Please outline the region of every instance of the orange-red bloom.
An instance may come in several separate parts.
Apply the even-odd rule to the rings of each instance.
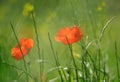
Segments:
[[[32,39],[26,39],[26,38],[23,38],[20,40],[20,47],[18,45],[12,48],[11,53],[13,58],[15,59],[18,60],[22,59],[22,56],[26,56],[30,49],[33,47],[34,43]],[[21,48],[20,48],[21,47]]]
[[[21,45],[27,48],[28,50],[32,48],[34,43],[32,39],[30,39],[22,38],[20,41],[20,45]]]
[[[18,45],[16,47],[12,48],[11,53],[14,59],[15,58],[17,60],[23,59],[22,58],[22,54],[23,54],[24,57],[28,52],[25,47],[21,46],[21,51]],[[22,53],[20,52],[22,51]]]
[[[56,41],[64,43],[65,45],[72,44],[79,41],[82,37],[83,35],[82,31],[80,30],[78,26],[73,26],[72,28],[68,27],[64,28],[59,30],[57,36],[55,38]]]

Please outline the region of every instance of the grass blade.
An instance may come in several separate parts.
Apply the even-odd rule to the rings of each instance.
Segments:
[[[42,58],[41,54],[40,49],[39,36],[38,35],[36,23],[35,18],[33,14],[33,11],[32,13],[32,20],[33,18],[34,29],[36,37],[37,44],[38,54],[39,60],[43,59]],[[42,65],[43,67],[42,63],[39,64],[40,68],[39,66],[40,70],[40,81],[42,82],[43,69],[41,68],[43,68]]]
[[[118,57],[119,59],[118,55],[117,46],[116,40],[115,43],[115,51],[116,61],[117,71],[118,75],[117,73],[118,78],[118,82],[120,81],[120,75],[119,72],[120,74],[119,69],[119,61]]]
[[[60,65],[58,58],[58,57],[55,52],[53,46],[50,36],[50,33],[48,33],[48,36],[50,44],[53,54],[55,61],[57,66],[59,67]],[[58,72],[61,78],[61,82],[64,82],[61,71],[60,72],[60,67],[58,70]]]
[[[20,49],[20,51],[22,54],[24,65],[26,72],[27,73],[27,68],[26,62],[24,58],[24,57],[20,44],[17,36],[14,28],[12,23],[10,22],[11,27],[16,39],[18,44],[18,46]],[[27,74],[26,73],[26,77],[27,81],[28,82],[28,78],[29,79]]]
[[[99,40],[100,42],[102,38],[104,33],[108,26],[113,20],[114,19],[116,18],[114,17],[112,17],[112,18],[108,20],[102,29],[100,33]]]
[[[68,39],[66,35],[66,39],[68,44],[68,48],[70,49],[70,52],[73,62],[75,69],[76,67],[75,71],[76,77],[76,81],[79,82],[78,72],[76,62],[75,64],[75,60],[73,54],[72,45],[70,45]]]

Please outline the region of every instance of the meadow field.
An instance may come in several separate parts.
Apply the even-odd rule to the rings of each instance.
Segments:
[[[120,37],[119,33],[120,27],[120,0],[0,0],[0,82],[120,82]]]

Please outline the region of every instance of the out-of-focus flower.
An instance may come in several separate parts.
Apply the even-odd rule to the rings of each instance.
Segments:
[[[22,13],[25,17],[26,16],[30,15],[30,11],[31,13],[34,9],[34,6],[32,4],[28,3],[26,3],[23,8],[23,11]]]
[[[100,6],[98,6],[97,9],[97,11],[102,11],[104,9]]]
[[[22,38],[20,41],[20,45],[21,45],[27,48],[28,50],[32,48],[34,43],[32,39],[30,39]]]
[[[19,45],[21,46],[18,46],[18,45],[12,48],[11,53],[13,58],[17,60],[21,60],[22,58],[22,56],[26,56],[30,49],[33,47],[34,43],[32,39],[30,39],[22,38],[20,41]]]
[[[106,5],[105,1],[104,3],[103,1],[97,8],[96,10],[98,11],[102,11]]]
[[[28,52],[26,48],[22,46],[21,47],[21,51],[18,45],[14,47],[14,49],[13,47],[11,51],[12,57],[16,59],[17,60],[18,60],[22,59],[22,55],[25,56]],[[21,52],[22,50],[22,54]]]
[[[82,31],[80,30],[78,26],[73,26],[72,28],[68,27],[64,28],[59,30],[56,37],[55,38],[56,41],[64,43],[66,45],[72,44],[79,41],[82,37],[83,35]]]

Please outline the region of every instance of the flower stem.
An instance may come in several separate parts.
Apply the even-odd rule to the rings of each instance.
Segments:
[[[58,58],[58,57],[55,52],[53,46],[52,42],[50,38],[50,34],[48,32],[48,36],[50,43],[50,44],[53,54],[55,61],[57,66],[59,67],[60,65]],[[61,78],[61,82],[64,82],[60,69],[60,68],[58,68],[58,72]]]
[[[115,51],[116,61],[117,71],[118,75],[117,73],[118,78],[118,82],[120,81],[120,75],[119,72],[120,74],[119,69],[119,58],[118,60],[119,56],[118,58],[117,48],[117,44],[115,40]]]
[[[12,23],[10,22],[11,27],[16,39],[19,47],[20,49],[20,51],[22,54],[24,65],[26,72],[27,73],[27,67],[26,63],[22,50],[17,36],[14,28]],[[28,82],[29,77],[28,79],[28,73],[27,75],[26,73],[27,82]]]
[[[40,48],[39,43],[40,45],[39,40],[39,38],[38,34],[37,29],[35,18],[33,14],[33,11],[32,13],[32,17],[34,25],[34,27],[36,38],[37,43],[38,55],[40,61],[42,59],[41,56]],[[42,82],[43,68],[42,70],[43,66],[41,62],[40,62],[39,66],[40,70],[40,81]]]
[[[67,39],[68,46],[70,50],[70,52],[73,62],[75,69],[76,78],[77,82],[79,82],[78,73],[77,66],[75,62],[75,60],[73,54],[72,45],[70,45],[68,39],[66,35],[66,41]]]
[[[101,54],[100,47],[98,50],[98,56],[99,60],[98,58],[98,63],[99,67],[98,65],[100,71],[101,68],[100,67]],[[99,77],[98,78],[99,82],[100,82],[100,72],[98,74]]]
[[[68,46],[70,50],[71,55],[75,69],[76,77],[77,82],[79,82],[78,73],[77,66],[75,62],[75,60],[73,54],[72,45],[68,45]]]

